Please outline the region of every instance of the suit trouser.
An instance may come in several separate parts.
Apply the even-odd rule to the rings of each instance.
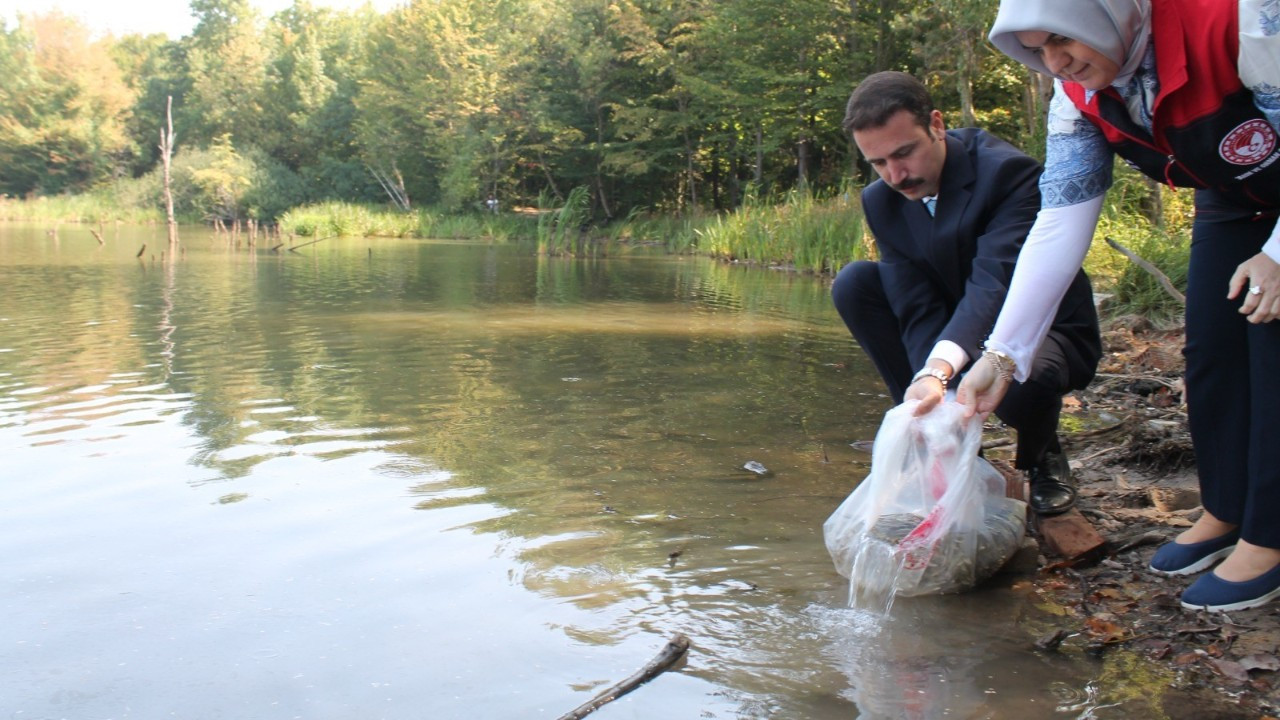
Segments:
[[[909,356],[900,324],[890,305],[882,282],[878,262],[856,261],[842,268],[832,285],[832,296],[836,308],[857,342],[867,354],[883,379],[895,404],[901,404],[912,377],[917,370]],[[1028,469],[1042,463],[1047,452],[1061,453],[1057,431],[1063,396],[1070,390],[1068,361],[1062,347],[1062,339],[1051,330],[1034,363],[1027,383],[1014,383],[995,412],[998,417],[1017,432],[1016,466],[1020,469]]]
[[[1197,190],[1186,299],[1186,377],[1189,426],[1196,455],[1203,505],[1216,519],[1241,526],[1241,537],[1250,543],[1280,549],[1280,320],[1261,324],[1250,323],[1238,311],[1247,295],[1245,290],[1233,300],[1226,299],[1229,282],[1238,265],[1259,252],[1276,222],[1276,210],[1259,214],[1256,208],[1241,208],[1221,193]]]

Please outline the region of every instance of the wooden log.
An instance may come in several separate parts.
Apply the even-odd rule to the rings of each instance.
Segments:
[[[1105,541],[1093,526],[1075,507],[1066,512],[1056,515],[1046,516],[1034,515],[1036,526],[1050,552],[1069,561],[1087,561],[1097,559],[1102,555],[1105,549]]]
[[[591,700],[559,718],[558,720],[580,720],[603,705],[624,695],[669,669],[685,655],[690,645],[688,637],[682,634],[676,634],[656,656],[638,672],[604,691]]]

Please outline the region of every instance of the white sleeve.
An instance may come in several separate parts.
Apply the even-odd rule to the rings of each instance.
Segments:
[[[929,356],[930,359],[940,359],[951,365],[954,374],[960,373],[969,361],[968,353],[958,344],[950,340],[940,340],[935,345]]]
[[[1009,291],[992,333],[986,344],[988,348],[1007,353],[1017,364],[1016,381],[1025,382],[1037,353],[1055,317],[1058,306],[1084,261],[1101,212],[1104,196],[1100,195],[1076,204],[1040,210],[1017,260]]]
[[[1280,7],[1275,0],[1239,0],[1239,39],[1238,74],[1243,84],[1253,93],[1255,104],[1273,126],[1280,132]],[[1262,250],[1275,261],[1280,262],[1280,223],[1277,223],[1269,239]]]

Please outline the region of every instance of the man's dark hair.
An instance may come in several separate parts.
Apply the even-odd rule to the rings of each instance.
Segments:
[[[842,127],[847,134],[885,125],[892,116],[903,110],[909,111],[924,129],[929,127],[934,106],[930,95],[922,83],[910,74],[896,71],[884,71],[867,76],[856,88],[849,99]]]

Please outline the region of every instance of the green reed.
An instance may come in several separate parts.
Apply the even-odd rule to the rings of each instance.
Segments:
[[[868,254],[863,238],[863,222],[861,212],[852,194],[845,192],[829,198],[817,198],[805,190],[791,191],[778,202],[767,202],[751,194],[737,211],[717,218],[696,232],[698,249],[718,258],[761,264],[787,266],[814,273],[834,273],[847,262],[864,257]]]
[[[529,217],[516,213],[484,214],[445,214],[429,209],[417,209],[407,213],[384,206],[372,206],[334,201],[304,206],[287,211],[278,219],[282,233],[306,236],[417,237],[424,238],[489,238],[501,241],[531,235],[533,222]]]
[[[591,197],[586,186],[577,186],[570,191],[562,205],[556,207],[552,198],[544,191],[539,197],[536,233],[538,254],[578,256],[588,254],[594,245],[588,234],[588,227],[591,217]]]
[[[120,203],[109,193],[93,193],[91,194],[38,197],[27,200],[0,197],[0,219],[18,221],[97,224],[111,222],[121,222],[133,224],[146,224],[163,223],[165,219],[163,209],[142,208]]]

